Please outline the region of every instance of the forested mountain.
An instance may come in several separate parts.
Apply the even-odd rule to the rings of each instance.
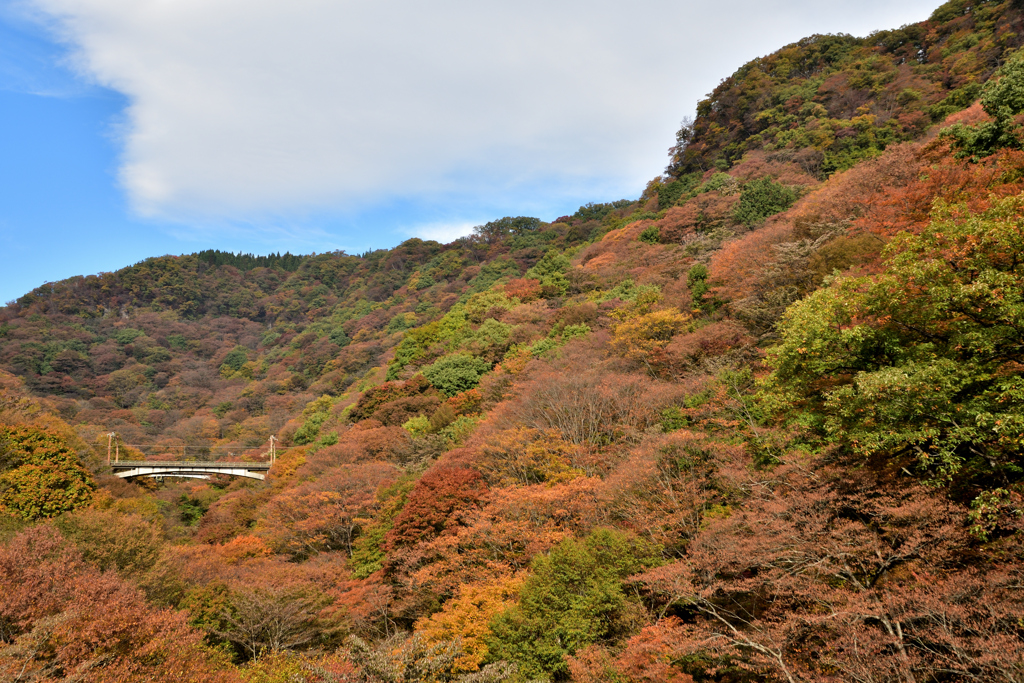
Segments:
[[[1024,23],[1022,2],[951,0],[924,22],[864,37],[814,36],[745,65],[713,91],[678,133],[667,167],[637,199],[588,205],[552,221],[503,217],[448,245],[416,239],[372,253],[256,256],[213,251],[148,259],[119,271],[46,284],[0,311],[0,679],[31,681],[723,681],[1022,681],[1024,676]],[[108,447],[124,459],[266,459],[271,435],[279,453],[267,479],[121,480],[109,474]]]

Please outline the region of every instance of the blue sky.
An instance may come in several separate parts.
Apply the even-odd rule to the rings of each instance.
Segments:
[[[663,169],[675,129],[700,98],[742,63],[812,33],[846,31],[857,35],[926,18],[937,2],[837,2],[724,0],[715,4],[647,0],[631,3],[573,0],[558,4],[527,0],[505,7],[458,0],[371,3],[312,1],[296,4],[242,0],[18,0],[0,4],[0,247],[6,257],[0,280],[0,304],[46,282],[123,267],[150,256],[215,248],[232,251],[304,253],[389,247],[413,235],[447,241],[480,223],[505,215],[534,215],[549,221],[584,204],[635,196]]]

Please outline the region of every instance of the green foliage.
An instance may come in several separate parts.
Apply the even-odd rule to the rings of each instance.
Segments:
[[[965,207],[936,206],[931,225],[919,235],[901,234],[885,248],[886,273],[877,278],[838,278],[788,310],[780,326],[782,342],[769,352],[768,361],[773,370],[764,387],[765,404],[778,412],[797,410],[795,417],[866,456],[913,457],[926,475],[936,481],[972,481],[974,486],[990,486],[993,481],[1024,478],[1024,377],[1017,362],[1024,350],[1024,229],[1019,218],[1024,212],[1024,195],[1001,200],[982,215],[967,215]]]
[[[928,20],[935,22],[947,22],[965,15],[974,7],[993,0],[950,0],[933,11]]]
[[[395,519],[405,506],[409,493],[415,485],[416,476],[407,475],[398,481],[378,492],[377,496],[380,508],[375,520],[365,528],[362,534],[356,538],[349,561],[349,566],[355,579],[365,579],[383,568],[386,554],[383,548],[388,532],[392,529]]]
[[[185,526],[197,526],[202,517],[208,509],[208,505],[205,501],[182,494],[179,498],[177,502],[180,517]]]
[[[514,278],[520,276],[520,268],[515,262],[505,258],[496,258],[480,266],[480,273],[471,281],[471,291],[476,292],[481,292],[489,289],[500,280],[507,278]]]
[[[200,261],[214,266],[229,265],[244,272],[259,268],[276,268],[291,272],[297,271],[305,257],[293,255],[287,252],[283,255],[279,253],[273,253],[266,256],[255,256],[250,253],[240,253],[225,252],[218,250],[205,250],[192,255]]]
[[[546,295],[559,295],[564,293],[568,286],[568,281],[564,273],[571,267],[568,257],[553,249],[546,252],[544,256],[528,271],[525,276],[539,281]]]
[[[330,412],[333,405],[333,400],[328,394],[308,403],[301,414],[306,418],[303,424],[296,432],[293,438],[294,444],[303,445],[314,443],[319,435],[321,427],[330,417]]]
[[[626,302],[632,303],[637,301],[660,297],[660,287],[654,284],[640,285],[636,285],[632,279],[625,279],[613,288],[597,296],[595,301],[602,303],[616,299]]]
[[[1002,68],[1000,77],[987,82],[982,89],[981,101],[983,108],[995,120],[972,126],[957,124],[943,131],[944,135],[951,139],[958,152],[959,157],[976,159],[989,155],[1002,148],[1020,149],[1024,144],[1024,136],[1019,126],[1014,123],[1015,117],[1024,111],[1024,53],[1017,53]]]
[[[618,531],[598,528],[582,540],[566,539],[547,555],[539,556],[532,562],[532,573],[522,588],[518,605],[498,615],[491,623],[492,636],[487,643],[492,660],[503,659],[518,663],[526,677],[564,678],[568,672],[564,658],[589,644],[609,640],[628,631],[632,614],[638,605],[623,591],[623,579],[659,563],[659,548]]]
[[[248,360],[248,350],[242,346],[237,346],[228,353],[223,362],[222,366],[225,366],[235,372],[239,371]]]
[[[593,220],[598,221],[602,220],[613,211],[622,209],[629,206],[634,202],[631,200],[623,199],[608,203],[588,203],[577,210],[570,218],[582,221],[589,221]]]
[[[389,322],[386,328],[386,333],[393,333],[409,329],[415,326],[416,322],[415,314],[410,312],[395,315]]]
[[[860,38],[847,35],[813,35],[743,65],[697,105],[697,119],[684,121],[677,134],[667,173],[675,177],[716,168],[725,171],[752,150],[784,153],[810,174],[820,177],[854,166],[858,161],[876,156],[892,144],[921,137],[931,123],[971,103],[972,90],[988,79],[995,65],[1020,43],[1019,31],[1005,28],[1019,20],[1019,2],[975,2],[957,0],[936,11],[934,22],[922,22]]]
[[[14,515],[27,520],[54,517],[87,504],[92,497],[95,485],[89,472],[82,467],[77,456],[59,436],[31,427],[0,427],[0,513]]]
[[[334,329],[329,333],[328,337],[331,342],[343,348],[347,346],[351,343],[351,340],[345,332],[343,328],[339,326]]]
[[[516,306],[518,302],[508,297],[502,292],[491,289],[471,296],[465,301],[463,309],[467,318],[471,321],[477,323],[482,322],[493,309],[504,310],[510,310]]]
[[[678,406],[671,406],[662,410],[661,417],[661,424],[663,432],[669,433],[686,427],[689,422],[686,416]]]
[[[413,438],[419,438],[425,436],[433,431],[430,419],[422,414],[406,421],[402,426]]]
[[[583,323],[565,326],[561,331],[561,335],[563,343],[576,338],[581,338],[586,336],[592,331],[590,327]]]
[[[667,183],[659,184],[657,188],[659,209],[663,210],[676,205],[679,202],[680,198],[690,194],[700,183],[701,173],[690,173],[682,176]]]
[[[749,227],[758,224],[768,217],[789,208],[797,197],[797,191],[773,181],[768,177],[763,177],[744,184],[739,203],[734,211],[734,219]]]
[[[146,334],[142,331],[137,329],[125,328],[118,331],[114,336],[117,342],[121,344],[129,344],[133,342],[138,338]]]
[[[95,565],[102,571],[116,571],[125,576],[139,578],[156,564],[160,554],[162,538],[158,526],[137,514],[125,514],[119,511],[84,508],[57,518],[56,525],[63,535],[75,544],[85,559]]]
[[[474,233],[488,242],[496,242],[510,236],[521,236],[537,230],[542,226],[542,222],[539,218],[519,216],[521,217],[505,217],[474,228]]]
[[[638,237],[639,241],[650,244],[657,244],[660,240],[660,227],[656,225],[652,225],[643,230]]]
[[[739,190],[740,186],[739,181],[729,174],[722,172],[717,172],[712,175],[708,181],[696,188],[695,193],[719,192],[723,194],[733,194]]]
[[[941,121],[954,112],[962,110],[975,102],[981,93],[983,84],[977,83],[969,83],[950,92],[944,99],[928,108],[928,112],[932,121]]]
[[[182,350],[186,350],[190,347],[188,339],[180,334],[167,335],[167,339],[169,346],[173,349]]]
[[[488,362],[465,353],[456,353],[442,358],[431,365],[423,369],[423,374],[437,390],[446,396],[450,397],[477,386],[482,375],[490,370],[492,366]]]
[[[690,292],[692,304],[695,308],[702,310],[709,311],[713,309],[715,305],[713,301],[708,301],[704,299],[704,295],[711,289],[708,280],[709,273],[706,265],[702,263],[697,263],[692,266],[688,272],[687,277],[687,284]]]

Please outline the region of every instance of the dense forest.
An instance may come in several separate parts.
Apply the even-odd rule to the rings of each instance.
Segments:
[[[121,270],[46,284],[0,309],[0,679],[15,681],[482,682],[573,681],[580,683],[812,681],[904,682],[1024,681],[1024,50],[1024,1],[950,0],[923,22],[865,37],[818,34],[744,65],[703,100],[672,142],[668,164],[637,199],[585,205],[569,217],[502,217],[447,245],[418,239],[366,254],[255,255],[213,251],[148,259]],[[107,453],[130,460],[267,460],[270,437],[277,438],[277,457],[265,481],[223,476],[124,480],[112,475]]]

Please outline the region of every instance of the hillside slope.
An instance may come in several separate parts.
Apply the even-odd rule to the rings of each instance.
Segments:
[[[548,223],[528,216],[499,219],[448,245],[414,239],[371,254],[255,257],[214,252],[154,258],[116,272],[47,284],[0,311],[0,673],[28,680],[465,681],[1019,681],[1024,675],[1021,580],[1024,535],[1024,29],[1021,3],[951,1],[922,23],[860,39],[818,35],[746,65],[717,88],[678,137],[668,168],[638,199],[591,205]],[[279,438],[280,456],[266,482],[227,479],[125,483],[104,471],[108,445],[133,458],[265,458],[269,437]]]

